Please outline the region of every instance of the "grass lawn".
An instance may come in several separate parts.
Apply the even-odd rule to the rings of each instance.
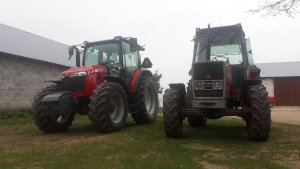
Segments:
[[[205,128],[193,128],[188,126],[186,121],[184,125],[184,137],[181,139],[167,139],[164,134],[163,123],[160,115],[156,123],[145,125],[136,125],[129,116],[126,127],[120,132],[108,134],[100,134],[95,131],[88,120],[87,116],[76,116],[72,126],[67,132],[55,134],[45,134],[36,128],[30,116],[29,115],[15,117],[4,117],[0,118],[0,169],[5,168],[9,169],[16,168],[40,169],[44,168],[55,169],[61,169],[66,168],[79,169],[84,168],[91,169],[95,168],[112,169],[145,169],[149,168],[156,169],[162,168],[167,169],[184,168],[188,169],[197,168],[227,169],[236,168],[267,168],[271,169],[282,168],[300,168],[300,126],[287,125],[272,123],[271,139],[266,143],[251,142],[247,140],[245,125],[243,121],[239,119],[232,119],[210,120]]]

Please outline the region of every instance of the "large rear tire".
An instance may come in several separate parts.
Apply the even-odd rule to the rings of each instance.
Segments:
[[[269,106],[268,95],[268,94],[265,87],[261,85],[256,85],[254,86],[250,86],[248,89],[248,94],[250,101],[250,112],[251,110],[250,116],[246,120],[247,129],[248,137],[250,140],[257,141],[267,141],[269,137],[270,130],[271,124],[271,111]]]
[[[90,97],[89,110],[90,108],[89,114],[90,120],[96,129],[98,131],[102,133],[108,133],[118,131],[122,129],[126,122],[127,114],[127,98],[126,93],[123,87],[119,83],[113,82],[104,82],[96,87]]]
[[[50,115],[45,113],[45,112],[47,108],[42,102],[42,98],[47,95],[56,91],[57,91],[57,87],[56,85],[52,85],[43,89],[39,92],[38,92],[34,98],[33,105],[32,103],[33,112],[33,116],[35,123],[35,124],[38,128],[46,133],[52,133],[64,131],[68,129],[72,124],[72,122],[74,119],[74,113],[61,115],[56,114]]]
[[[134,104],[135,110],[136,111],[132,112],[132,116],[135,122],[139,124],[142,124],[155,122],[157,116],[158,110],[158,94],[153,77],[152,77],[148,75],[143,75],[145,76],[142,76],[138,85],[137,91],[136,94],[133,99],[134,99]]]
[[[180,115],[181,107],[182,103],[179,103],[179,99],[180,100],[178,91],[174,89],[167,89],[165,92],[163,99],[163,117],[165,132],[166,136],[170,138],[178,138],[182,137],[183,121]]]

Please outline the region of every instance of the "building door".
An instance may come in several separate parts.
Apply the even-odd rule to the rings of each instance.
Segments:
[[[300,106],[300,77],[292,77],[288,78],[275,78],[274,81],[274,91],[276,102],[275,100],[275,105],[280,106]]]

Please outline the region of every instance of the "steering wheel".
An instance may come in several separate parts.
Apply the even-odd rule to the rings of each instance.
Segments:
[[[218,61],[217,58],[225,58],[228,62],[229,60],[229,58],[224,56],[223,56],[219,55],[221,56],[214,56],[211,60],[211,61],[215,61],[213,60]]]
[[[103,63],[103,65],[106,65],[111,63],[115,63],[115,61],[114,60],[110,60],[108,61]]]

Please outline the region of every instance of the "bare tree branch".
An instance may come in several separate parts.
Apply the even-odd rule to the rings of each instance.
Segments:
[[[261,2],[257,9],[252,9],[246,12],[256,13],[265,12],[264,16],[270,15],[275,16],[283,14],[285,14],[289,17],[293,17],[296,13],[300,13],[297,10],[300,0],[277,0],[275,1],[265,0]]]

